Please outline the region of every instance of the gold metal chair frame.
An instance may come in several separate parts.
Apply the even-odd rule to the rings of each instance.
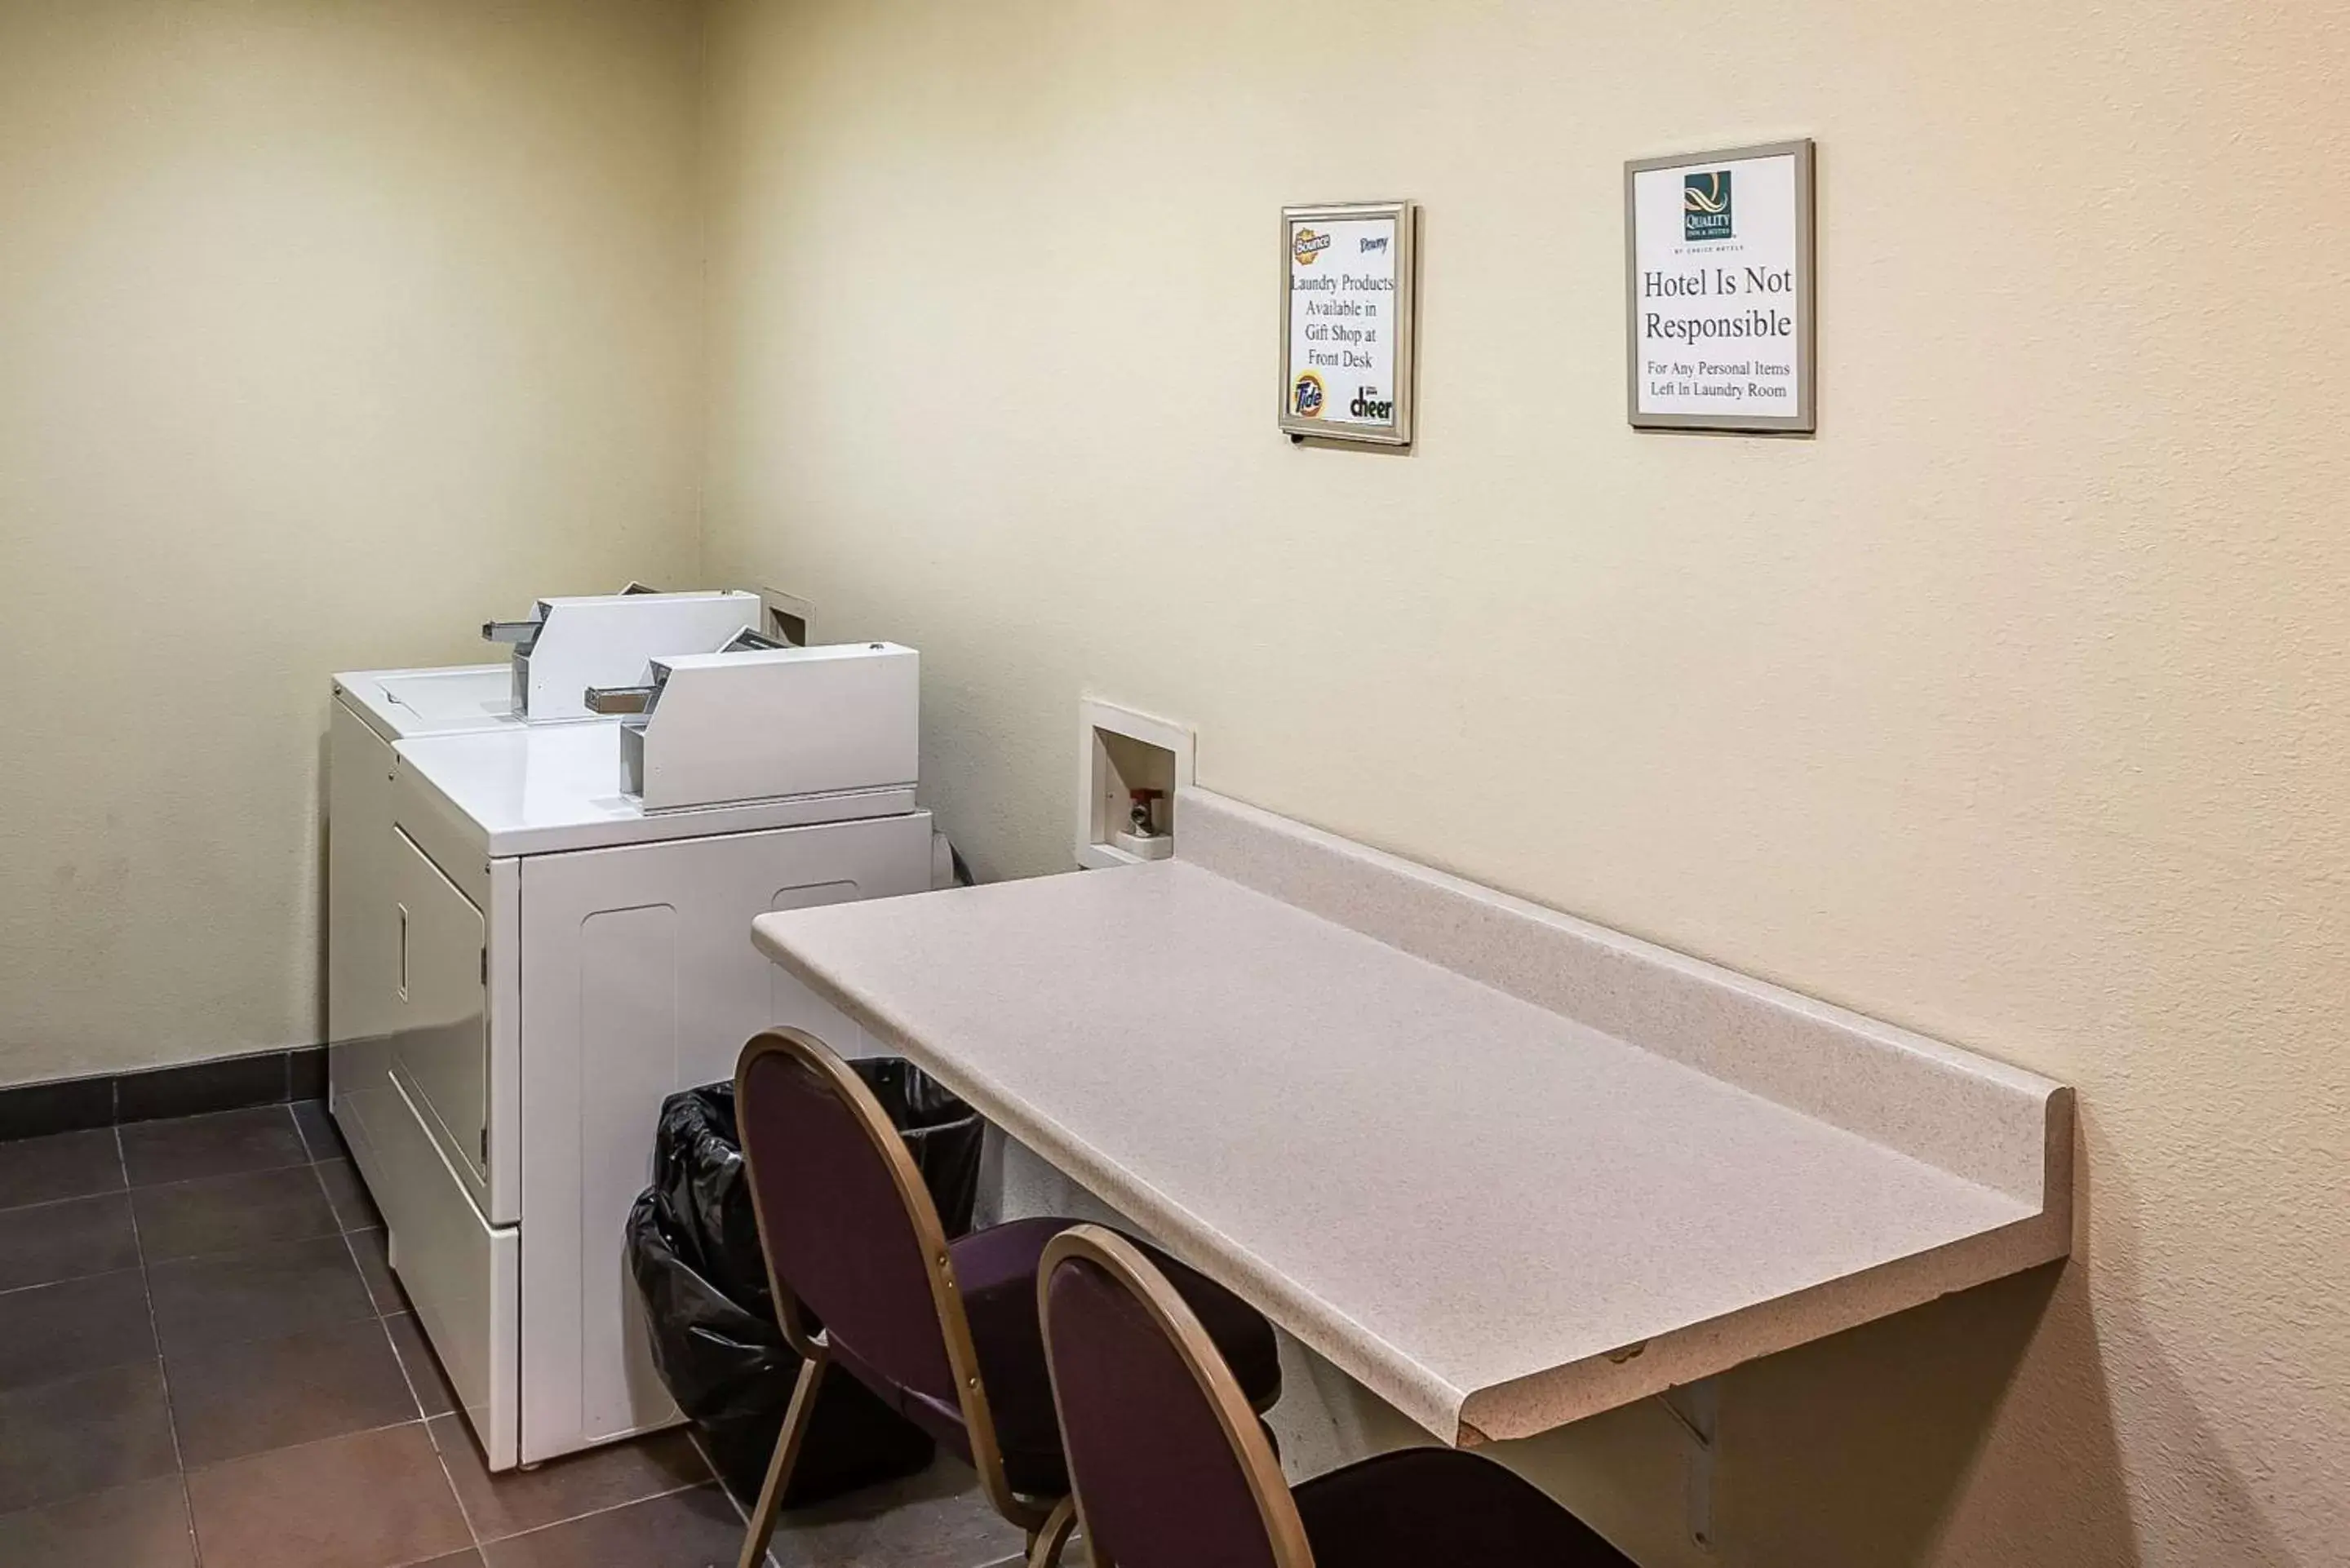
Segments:
[[[1214,1410],[1258,1509],[1276,1568],[1314,1568],[1314,1559],[1302,1521],[1276,1454],[1254,1410],[1204,1326],[1168,1280],[1131,1241],[1106,1228],[1083,1224],[1057,1235],[1045,1250],[1038,1273],[1039,1310],[1044,1325],[1048,1366],[1053,1366],[1050,1282],[1060,1263],[1076,1259],[1102,1269],[1138,1300],[1177,1351]],[[1084,1490],[1076,1486],[1075,1521],[1086,1529],[1095,1568],[1116,1568],[1085,1519]],[[1066,1430],[1057,1366],[1053,1366],[1055,1415]]]
[[[1026,1499],[1014,1494],[1008,1484],[990,1407],[943,1225],[926,1186],[885,1109],[860,1078],[818,1038],[795,1028],[775,1028],[754,1036],[739,1056],[735,1077],[738,1114],[747,1114],[746,1081],[751,1065],[764,1057],[781,1054],[816,1077],[845,1103],[889,1170],[917,1234],[975,1467],[988,1500],[1003,1517],[1027,1532],[1029,1568],[1055,1568],[1076,1521],[1072,1499]],[[831,1354],[825,1334],[810,1331],[802,1304],[776,1274],[755,1179],[750,1183],[772,1293],[783,1338],[805,1360],[750,1523],[738,1568],[761,1568],[773,1535],[782,1499],[805,1442]],[[743,1140],[746,1163],[754,1161],[748,1137]]]

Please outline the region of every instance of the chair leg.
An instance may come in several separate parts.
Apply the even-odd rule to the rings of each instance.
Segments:
[[[1056,1568],[1069,1539],[1076,1525],[1074,1499],[1066,1496],[1055,1504],[1045,1521],[1031,1537],[1026,1568]]]
[[[752,1513],[738,1568],[762,1568],[771,1542],[783,1497],[794,1471],[816,1409],[817,1394],[828,1360],[820,1354],[804,1360],[755,1508]]]

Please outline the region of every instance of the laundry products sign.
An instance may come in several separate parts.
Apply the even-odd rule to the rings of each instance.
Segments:
[[[1414,315],[1413,251],[1416,210],[1409,202],[1286,208],[1283,217],[1284,332],[1279,427],[1299,440],[1311,436],[1402,446],[1411,440],[1411,374]]]
[[[1626,165],[1629,421],[1636,427],[1797,432],[1814,431],[1813,143],[1803,140],[1705,154],[1636,161]]]

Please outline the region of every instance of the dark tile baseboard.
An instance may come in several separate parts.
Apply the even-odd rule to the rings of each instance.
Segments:
[[[325,1097],[328,1085],[327,1051],[321,1046],[255,1054],[130,1073],[0,1088],[0,1141],[165,1118]]]

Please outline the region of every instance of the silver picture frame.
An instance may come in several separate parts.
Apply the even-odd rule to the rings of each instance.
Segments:
[[[1280,307],[1278,317],[1280,378],[1277,392],[1278,430],[1295,439],[1407,447],[1413,441],[1416,384],[1417,254],[1418,203],[1407,200],[1285,206],[1281,214],[1279,258]],[[1291,248],[1295,230],[1301,223],[1390,220],[1395,225],[1396,281],[1394,333],[1394,418],[1385,425],[1331,421],[1316,417],[1301,417],[1293,412],[1292,393],[1296,373],[1292,362],[1295,296],[1291,288]]]
[[[1627,161],[1624,172],[1627,413],[1628,423],[1638,429],[1808,435],[1816,433],[1816,301],[1814,255],[1814,143],[1810,138],[1719,150]],[[1639,401],[1641,370],[1638,218],[1636,197],[1636,179],[1641,173],[1782,157],[1794,159],[1795,201],[1797,408],[1787,415],[1699,414],[1643,412]]]

